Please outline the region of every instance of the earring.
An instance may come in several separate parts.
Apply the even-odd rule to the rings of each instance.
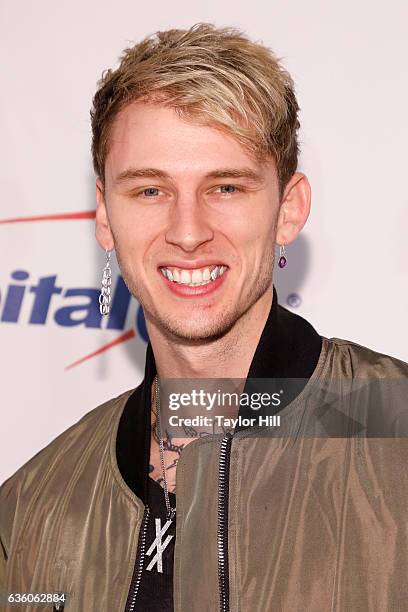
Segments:
[[[280,268],[284,268],[286,266],[287,262],[284,244],[280,246],[279,256],[278,265]]]
[[[111,298],[111,280],[112,272],[110,266],[110,258],[111,252],[106,249],[106,264],[103,270],[102,279],[102,286],[100,296],[99,295],[100,313],[102,315],[107,315],[109,314]]]

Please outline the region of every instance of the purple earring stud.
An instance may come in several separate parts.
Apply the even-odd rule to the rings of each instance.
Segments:
[[[285,247],[282,245],[280,248],[278,264],[279,268],[281,268],[281,269],[285,267],[287,263],[287,260],[285,254]]]

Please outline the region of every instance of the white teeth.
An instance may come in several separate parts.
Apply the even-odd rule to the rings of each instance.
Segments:
[[[176,282],[180,282],[180,274],[178,270],[176,269],[174,269],[173,272],[173,280]]]
[[[214,280],[218,277],[220,270],[220,269],[217,265],[212,271],[210,275],[211,279]]]
[[[192,271],[191,282],[194,283],[201,283],[203,279],[202,273],[200,270],[196,269]]]
[[[186,270],[182,270],[181,273],[180,278],[180,282],[183,284],[187,284],[191,283],[191,278],[190,273]]]
[[[199,269],[189,270],[177,268],[160,268],[163,275],[170,281],[191,286],[199,286],[207,284],[212,281],[213,281],[224,273],[228,266],[215,266],[210,273],[210,267]]]

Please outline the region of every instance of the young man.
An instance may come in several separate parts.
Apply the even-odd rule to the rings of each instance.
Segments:
[[[63,594],[52,604],[25,604],[29,610],[63,609],[77,611],[263,611],[405,610],[408,600],[407,445],[405,441],[407,364],[349,341],[320,336],[307,321],[279,306],[272,282],[275,244],[283,247],[294,241],[309,215],[311,192],[306,175],[297,171],[298,107],[291,78],[270,51],[236,31],[199,23],[190,29],[160,32],[125,51],[118,70],[105,72],[93,101],[92,122],[97,201],[96,238],[109,255],[114,250],[129,289],[143,307],[149,335],[144,380],[139,386],[97,407],[46,447],[3,484],[0,496],[1,575],[3,593]],[[275,389],[279,401],[266,416],[280,416],[280,427],[247,424],[243,417],[231,431],[188,438],[170,434],[166,419],[164,381],[170,378],[189,389],[189,381],[232,380],[241,393]],[[109,308],[109,281],[105,279],[101,297],[102,312]],[[250,417],[252,408],[240,403],[234,416]],[[278,265],[286,265],[284,251]]]

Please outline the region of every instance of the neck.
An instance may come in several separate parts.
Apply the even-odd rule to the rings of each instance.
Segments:
[[[271,288],[246,312],[240,317],[229,331],[221,337],[206,343],[189,345],[167,336],[156,326],[148,325],[149,337],[155,358],[157,373],[162,378],[246,378],[257,346],[270,311],[273,297]]]

